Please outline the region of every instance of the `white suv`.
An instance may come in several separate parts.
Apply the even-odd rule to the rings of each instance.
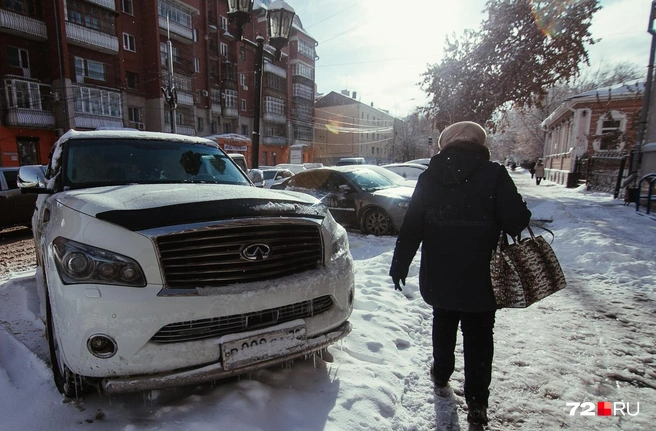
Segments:
[[[94,385],[109,393],[153,389],[214,380],[244,373],[321,351],[349,333],[354,294],[353,265],[346,232],[335,222],[323,204],[306,194],[258,189],[215,143],[206,139],[159,133],[127,131],[67,132],[55,145],[46,176],[37,166],[21,167],[18,182],[24,193],[40,193],[32,225],[37,249],[37,281],[48,338],[55,384],[64,395],[78,397]]]

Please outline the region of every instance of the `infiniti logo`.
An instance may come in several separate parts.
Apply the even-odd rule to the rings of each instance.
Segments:
[[[244,247],[241,252],[242,257],[247,260],[252,261],[257,261],[262,260],[268,258],[271,254],[271,248],[269,245],[261,243],[257,243],[253,244],[250,244]]]

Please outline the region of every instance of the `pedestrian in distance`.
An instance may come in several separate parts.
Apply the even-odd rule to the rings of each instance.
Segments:
[[[536,162],[531,162],[529,166],[529,171],[531,175],[531,179],[533,179],[535,174],[535,170]]]
[[[486,132],[478,123],[466,121],[448,126],[440,135],[438,145],[440,152],[431,159],[429,166],[420,176],[399,232],[389,273],[396,289],[401,290],[416,252],[421,244],[422,248],[419,276],[419,286],[422,297],[433,309],[432,335],[433,349],[433,362],[429,373],[438,396],[444,391],[454,370],[456,338],[459,324],[463,335],[465,383],[464,391],[468,409],[467,419],[471,426],[481,427],[488,423],[487,411],[493,359],[493,331],[496,307],[490,276],[490,260],[502,230],[511,235],[516,236],[528,225],[531,214],[505,167],[490,160],[490,154],[486,144]]]
[[[540,185],[541,180],[544,178],[545,173],[545,169],[543,163],[541,159],[539,159],[535,167],[535,173],[536,185]]]

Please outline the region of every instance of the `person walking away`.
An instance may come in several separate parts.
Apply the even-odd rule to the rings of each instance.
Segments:
[[[531,162],[529,167],[529,171],[531,175],[531,179],[533,179],[535,174],[535,170],[536,162]]]
[[[466,121],[453,124],[442,132],[438,141],[439,153],[432,157],[428,168],[420,176],[399,232],[389,273],[397,290],[402,290],[411,263],[421,242],[422,248],[419,276],[420,291],[424,301],[433,307],[433,325],[432,329],[433,363],[429,372],[436,391],[447,386],[455,365],[454,351],[459,323],[463,336],[465,384],[464,389],[468,410],[467,421],[474,426],[484,426],[488,421],[487,413],[493,354],[493,332],[496,306],[490,276],[490,259],[502,230],[511,235],[516,236],[528,225],[531,214],[505,167],[490,160],[484,129],[477,123]]]
[[[545,171],[543,163],[541,159],[537,162],[535,169],[535,173],[536,185],[540,185],[541,180],[544,178]]]

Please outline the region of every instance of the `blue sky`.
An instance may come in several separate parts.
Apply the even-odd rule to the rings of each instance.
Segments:
[[[477,29],[483,18],[484,0],[415,0],[411,2],[364,0],[286,0],[295,9],[308,33],[318,41],[317,52],[320,58],[316,64],[316,80],[318,91],[324,93],[346,89],[357,92],[359,101],[402,115],[425,102],[426,94],[416,85],[429,64],[438,63],[442,57],[444,40],[447,35],[460,35],[465,28]],[[647,31],[651,0],[602,0],[602,9],[595,14],[591,33],[602,41],[588,48],[593,66],[618,61],[629,61],[644,67],[646,76],[651,38]]]

